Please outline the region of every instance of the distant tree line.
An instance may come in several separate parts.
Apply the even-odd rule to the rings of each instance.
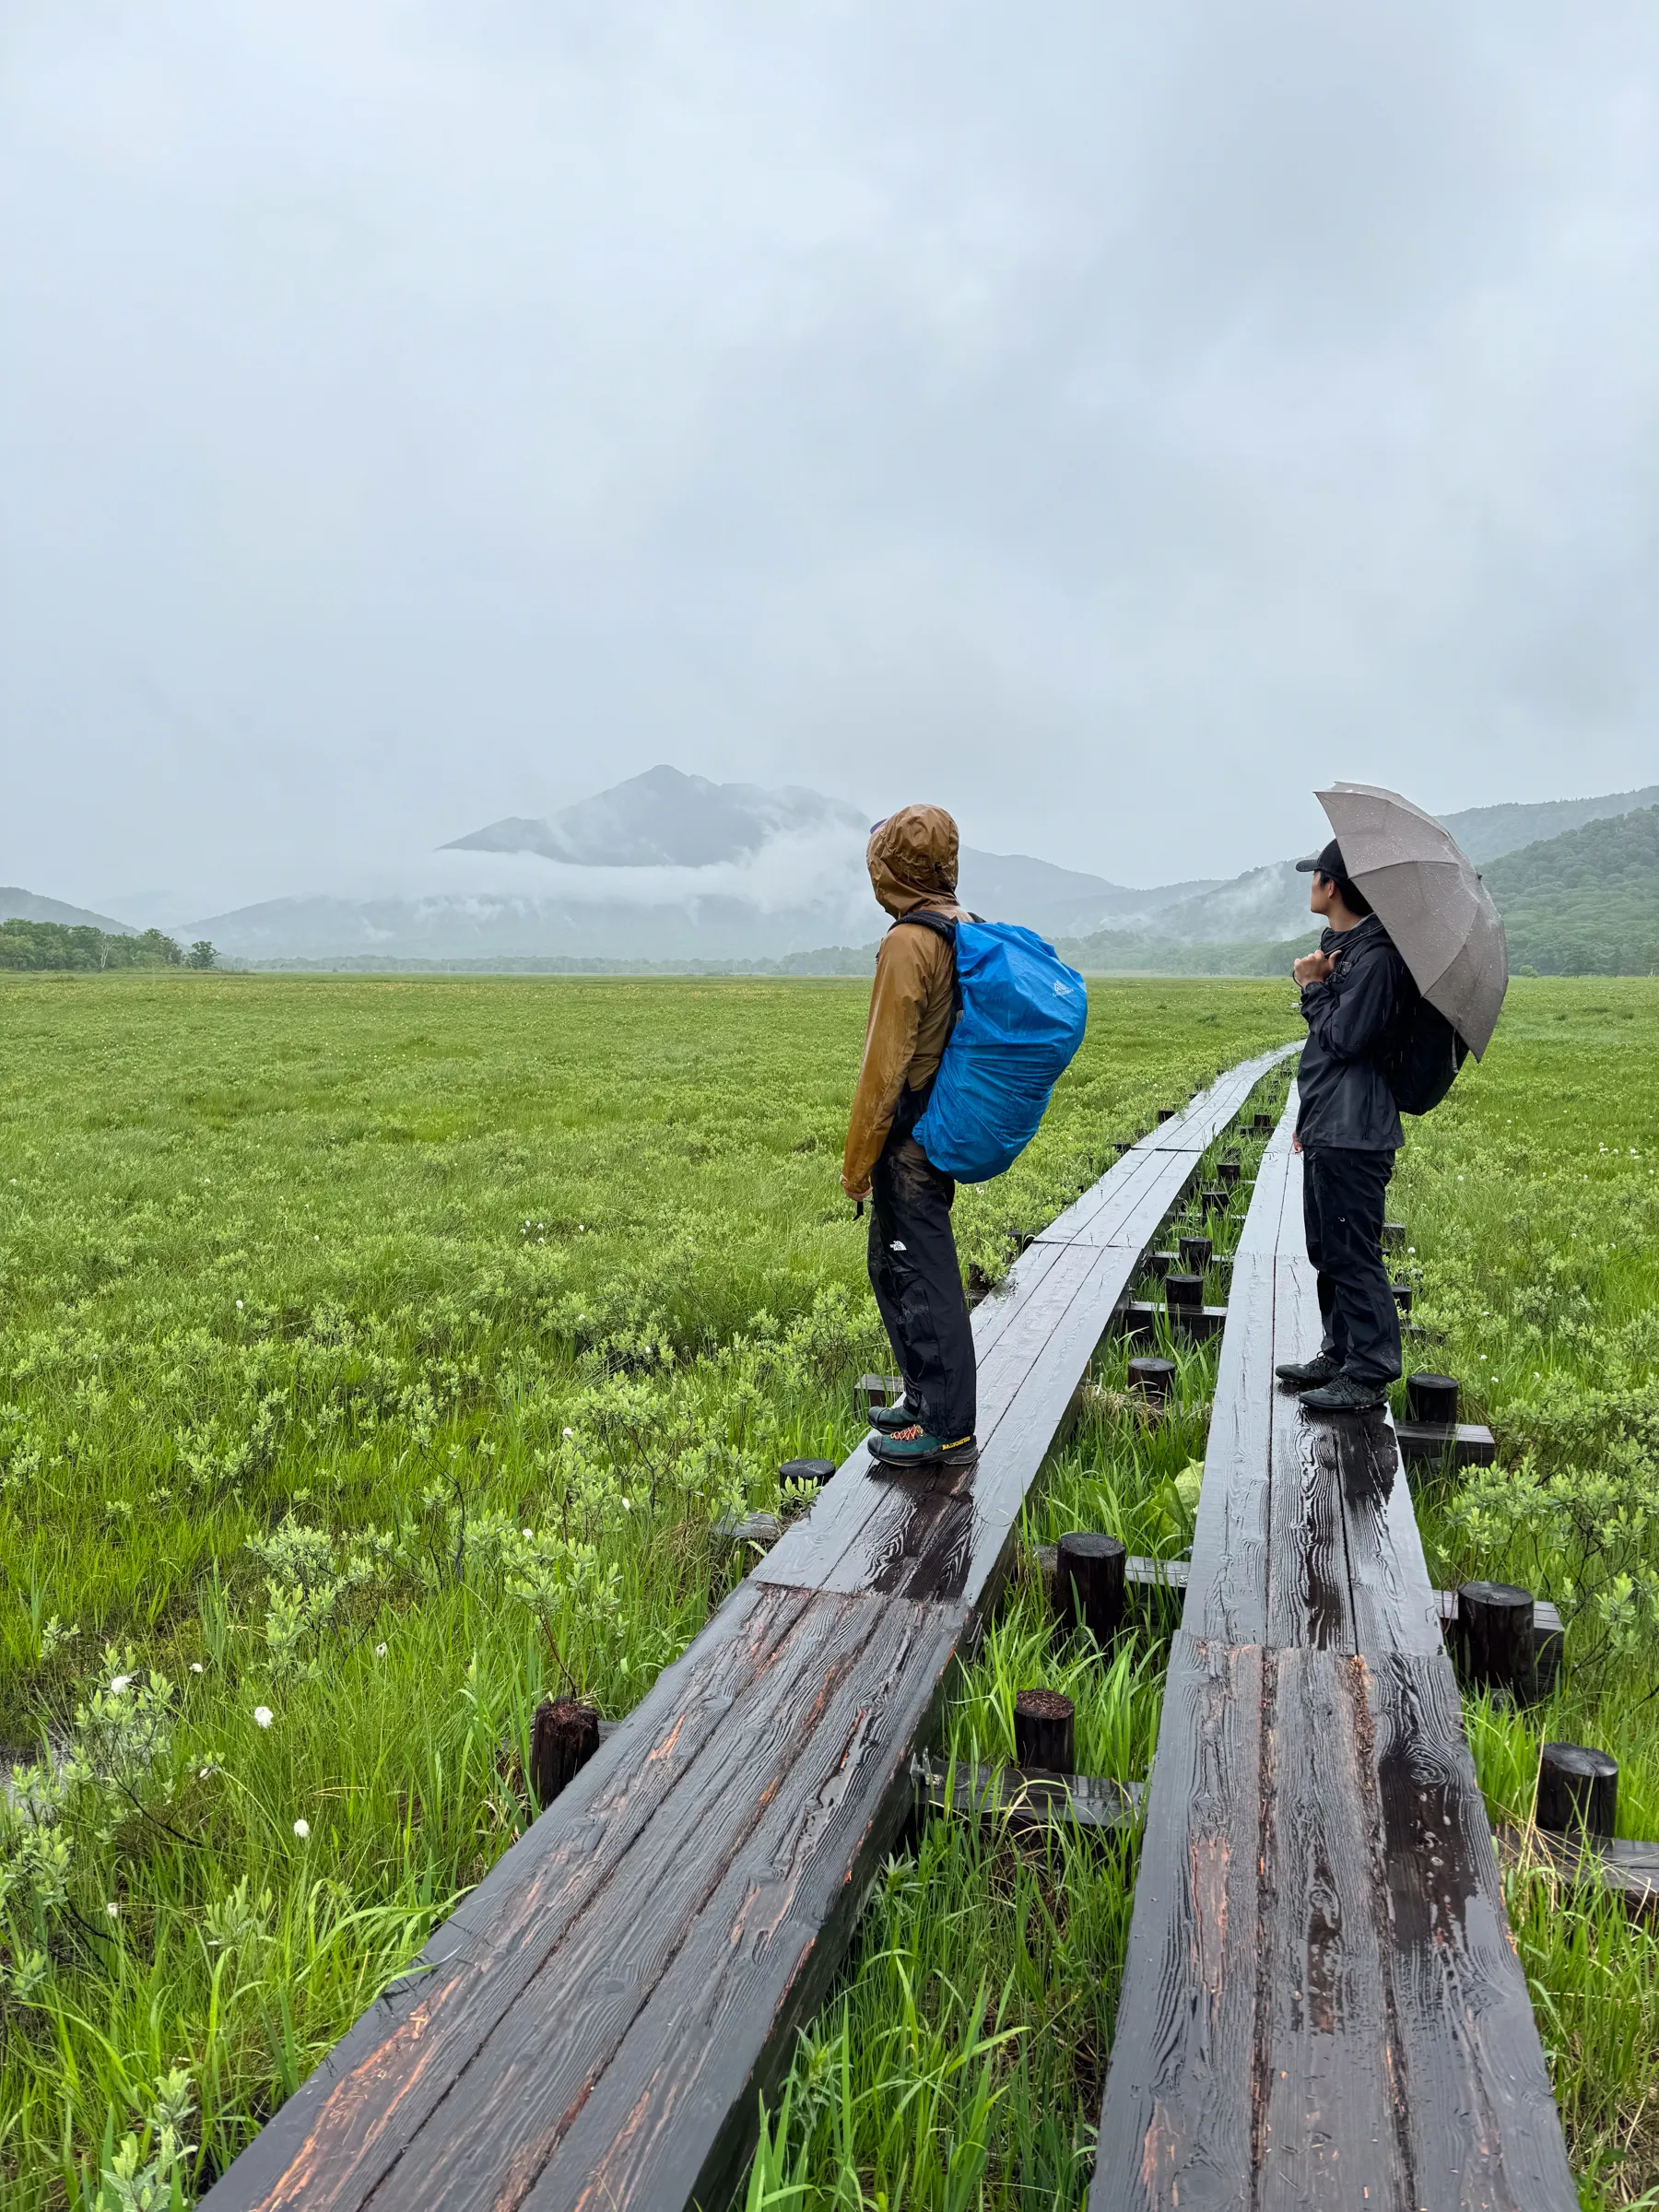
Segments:
[[[15,918],[0,921],[0,969],[98,971],[121,969],[212,968],[218,959],[214,947],[205,939],[195,942],[187,951],[172,937],[154,928],[136,935],[107,933],[89,925],[68,925]]]

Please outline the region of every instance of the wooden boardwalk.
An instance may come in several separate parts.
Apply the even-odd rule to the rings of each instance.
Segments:
[[[307,2212],[503,2212],[522,2205],[541,2212],[673,2212],[721,2206],[753,2146],[759,2095],[786,2069],[794,2031],[820,2004],[873,1881],[910,1810],[912,1751],[932,1730],[958,1654],[971,1648],[1010,1563],[1020,1509],[1090,1360],[1157,1233],[1194,1182],[1201,1155],[1288,1046],[1236,1068],[1123,1159],[1018,1260],[1006,1285],[977,1310],[982,1455],[972,1473],[877,1479],[862,1442],[819,1497],[584,1769],[202,2200],[213,2212],[300,2206]]]
[[[1182,1628],[1174,1643],[1147,1815],[1125,1975],[1104,2100],[1090,2212],[1262,2212],[1307,2205],[1412,2212],[1571,2212],[1577,2202],[1522,1969],[1511,1944],[1493,1845],[1394,1432],[1386,1415],[1318,1424],[1272,1378],[1275,1362],[1310,1356],[1320,1341],[1317,1300],[1301,1233],[1300,1161],[1289,1147],[1295,1093],[1258,1176],[1233,1274]]]

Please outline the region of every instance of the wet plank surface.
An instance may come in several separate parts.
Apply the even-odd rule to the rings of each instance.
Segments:
[[[1271,1053],[1230,1075],[1186,1111],[1181,1145],[1147,1143],[1124,1157],[1071,1212],[1091,1235],[1035,1241],[975,1315],[983,1448],[977,1468],[937,1477],[873,1478],[864,1444],[581,1772],[202,2201],[216,2212],[277,2206],[343,2212],[371,2204],[418,2212],[713,2206],[740,2176],[753,2138],[758,2097],[786,2067],[795,2029],[820,2004],[876,1872],[912,1810],[912,1753],[931,1734],[955,1657],[972,1639],[1010,1556],[1021,1505],[1140,1258],[1128,1230],[1176,1204],[1198,1156],[1277,1056]]]
[[[1295,1095],[1256,1182],[1235,1265],[1183,1614],[1165,1694],[1120,2009],[1102,2113],[1090,2212],[1323,2206],[1381,2207],[1382,2212],[1569,2212],[1577,2202],[1523,1973],[1508,1937],[1498,1866],[1399,1453],[1387,1415],[1318,1423],[1273,1381],[1277,1361],[1308,1357],[1320,1341],[1316,1288],[1301,1245],[1300,1165],[1288,1144]]]

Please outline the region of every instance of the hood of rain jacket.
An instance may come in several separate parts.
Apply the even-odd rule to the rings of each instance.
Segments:
[[[865,1194],[905,1088],[920,1092],[935,1074],[955,1018],[954,957],[950,945],[929,928],[900,927],[888,930],[879,945],[864,1055],[851,1111],[842,1172],[842,1186],[853,1196]],[[958,828],[949,814],[935,806],[905,806],[875,828],[865,854],[872,885],[880,906],[897,920],[924,908],[958,921],[969,917],[955,899],[959,850]]]

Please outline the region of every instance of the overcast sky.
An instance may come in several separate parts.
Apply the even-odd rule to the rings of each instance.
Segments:
[[[1434,809],[1627,788],[1659,774],[1659,10],[1633,5],[1202,0],[677,5],[675,0],[10,0],[0,38],[1,880],[81,901],[166,886],[211,906],[307,888],[348,862],[419,852],[505,813],[539,814],[661,760],[715,777],[812,784],[879,812],[910,796],[945,801],[976,845],[1035,853],[1132,883],[1238,870],[1319,834],[1310,784],[1337,775],[1394,783]]]

